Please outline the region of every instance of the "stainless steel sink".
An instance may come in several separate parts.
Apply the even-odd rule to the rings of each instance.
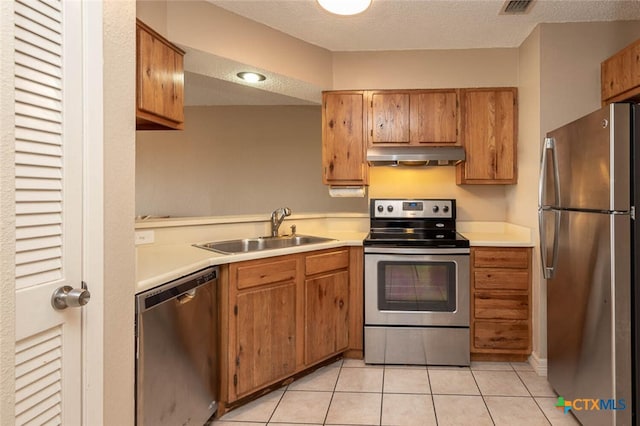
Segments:
[[[311,244],[323,243],[324,242],[333,241],[333,239],[315,236],[299,235],[288,236],[268,237],[263,237],[242,239],[196,244],[194,246],[205,249],[224,254],[235,254],[266,250],[294,247]]]

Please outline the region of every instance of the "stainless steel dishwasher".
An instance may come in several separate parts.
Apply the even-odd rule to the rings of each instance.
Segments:
[[[217,410],[218,357],[217,352],[217,280],[219,272],[217,267],[210,267],[154,288],[136,296],[136,422],[137,426],[182,425],[203,425]]]

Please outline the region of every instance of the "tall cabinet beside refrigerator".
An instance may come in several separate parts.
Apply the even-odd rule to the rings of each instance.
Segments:
[[[620,103],[610,105],[549,133],[544,141],[540,176],[539,201],[540,241],[543,272],[547,282],[547,316],[548,380],[558,395],[569,401],[584,399],[600,400],[597,411],[593,405],[579,403],[570,411],[585,425],[627,425],[637,422],[638,352],[638,291],[636,286],[639,251],[634,204],[638,198],[638,154],[640,119],[640,106]]]

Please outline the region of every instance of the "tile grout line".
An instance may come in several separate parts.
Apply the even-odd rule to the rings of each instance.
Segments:
[[[477,387],[488,414],[493,425],[497,425],[490,410],[486,401],[485,396],[477,382],[477,381],[472,369],[470,368],[473,380]],[[512,369],[514,368],[509,364]]]
[[[383,409],[384,399],[384,388],[386,372],[387,369],[385,364],[385,366],[383,366],[383,371],[382,382],[381,391],[380,395],[381,395],[378,424],[381,426],[382,424]]]
[[[286,385],[285,389],[279,399],[276,405],[270,415],[266,423],[265,422],[265,426],[269,425],[269,424],[282,400],[284,397],[284,396],[288,390],[289,385]]]
[[[344,364],[344,358],[342,358],[339,369],[338,375],[334,384],[333,389],[331,393],[331,397],[328,405],[327,408],[324,419],[322,423],[324,425],[328,424],[327,423],[328,416],[335,393],[336,392],[337,384],[340,379],[340,375],[341,375]]]
[[[529,388],[520,375],[518,371],[514,369],[518,378],[522,383],[529,394],[530,394],[533,401],[549,424],[550,425],[554,424],[552,422],[547,416],[545,412],[542,408]]]
[[[438,418],[436,407],[433,390],[431,383],[431,379],[428,366],[424,366],[426,367],[427,377],[429,388],[432,404],[434,413],[434,417],[436,422],[436,426],[438,426],[439,423]]]

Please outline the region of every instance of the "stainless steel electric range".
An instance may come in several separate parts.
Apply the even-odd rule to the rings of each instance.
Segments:
[[[459,365],[470,365],[469,332],[469,241],[456,232],[456,204],[454,199],[371,199],[370,204],[370,233],[364,241],[364,295],[365,311],[364,350],[366,364]]]

